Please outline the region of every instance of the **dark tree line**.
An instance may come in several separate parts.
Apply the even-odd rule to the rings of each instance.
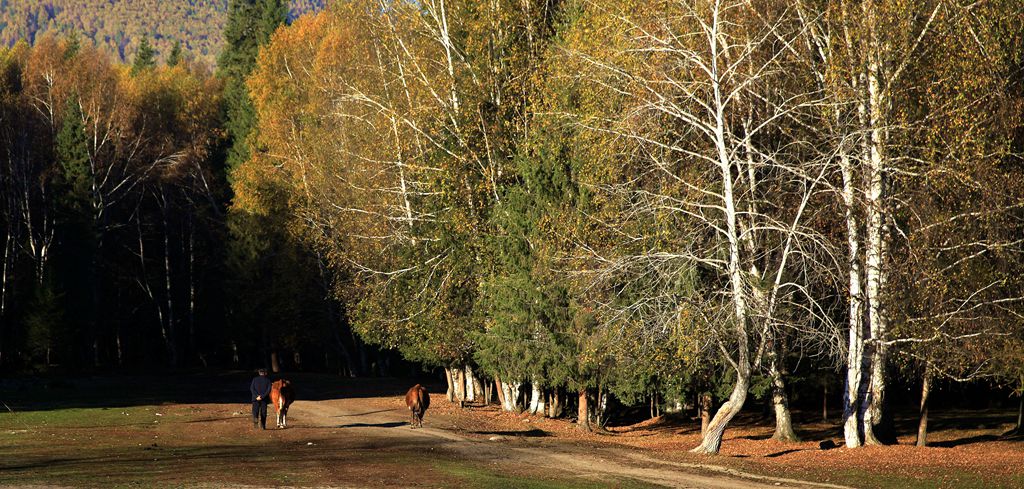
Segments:
[[[364,347],[347,326],[341,306],[329,296],[330,280],[318,255],[302,248],[277,217],[268,220],[240,213],[233,206],[232,171],[249,156],[254,113],[244,84],[261,46],[286,19],[288,6],[279,0],[233,0],[224,36],[228,42],[216,71],[182,56],[180,45],[163,63],[145,36],[131,64],[121,64],[80,36],[44,36],[31,46],[24,42],[0,51],[0,162],[2,253],[0,292],[0,368],[7,370],[154,367],[289,365],[336,369],[352,374],[377,368],[384,358]]]

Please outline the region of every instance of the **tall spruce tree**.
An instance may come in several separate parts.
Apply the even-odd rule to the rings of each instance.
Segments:
[[[227,164],[229,171],[248,159],[251,153],[249,146],[248,136],[256,124],[254,109],[245,84],[247,78],[255,66],[256,58],[260,47],[268,42],[272,33],[287,20],[288,6],[284,0],[231,0],[224,34],[225,44],[218,63],[218,75],[225,80],[224,100],[227,117],[226,126],[230,142],[227,158]]]
[[[180,40],[176,40],[168,57],[166,61],[167,66],[173,67],[178,65],[182,59],[182,46]]]
[[[253,158],[251,134],[257,123],[256,115],[246,82],[255,66],[260,47],[267,43],[275,30],[287,20],[287,3],[282,0],[231,0],[224,34],[225,45],[219,59],[218,74],[224,81],[223,99],[226,116],[225,126],[229,140],[225,164],[233,195],[238,196],[246,193],[244,188],[251,185],[258,213],[234,201],[228,216],[228,227],[231,239],[228,245],[228,264],[232,268],[233,292],[228,314],[238,336],[233,340],[249,353],[259,349],[262,360],[256,361],[262,366],[268,359],[275,372],[280,367],[276,349],[287,347],[297,335],[278,328],[284,318],[298,317],[296,294],[302,295],[302,286],[310,282],[312,273],[307,261],[282,223],[290,211],[273,183],[262,177],[249,180],[239,174],[244,172],[244,164]]]
[[[149,41],[148,34],[144,34],[140,42],[139,48],[133,61],[131,72],[133,76],[139,73],[154,67],[156,63],[155,58],[156,52]]]
[[[61,343],[68,344],[70,339],[83,338],[95,325],[97,308],[95,290],[97,247],[91,203],[92,179],[87,138],[83,113],[77,95],[68,98],[62,123],[54,141],[54,153],[58,169],[52,187],[54,211],[57,221],[57,245],[54,256],[56,281],[48,281],[40,285],[44,289],[37,292],[35,305],[43,309],[37,312],[34,327],[39,340],[45,339],[46,352]],[[67,317],[63,323],[69,338],[62,338],[54,329],[54,323],[63,313],[53,308],[58,305],[76,313]],[[36,347],[44,347],[41,341]]]

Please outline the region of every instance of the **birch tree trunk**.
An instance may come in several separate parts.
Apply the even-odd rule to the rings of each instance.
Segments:
[[[9,272],[14,246],[13,237],[12,224],[8,221],[6,237],[4,244],[4,248],[2,270],[0,270],[0,368],[4,362],[5,345],[4,340],[7,322],[7,296]]]
[[[750,375],[748,370],[746,373],[737,372],[737,381],[727,402],[721,406],[704,431],[702,444],[690,451],[694,453],[717,454],[720,448],[724,432],[728,424],[739,412],[744,404],[749,386]]]
[[[538,414],[540,411],[543,404],[541,398],[543,394],[542,390],[535,378],[531,383],[531,397],[527,411],[531,414]]]
[[[462,368],[453,368],[452,371],[453,393],[456,401],[461,408],[466,399],[466,388],[464,369]]]
[[[713,74],[712,81],[716,107],[714,132],[722,187],[722,201],[726,226],[725,237],[728,242],[728,264],[727,268],[733,312],[732,318],[737,350],[737,358],[733,364],[736,375],[736,383],[728,401],[720,408],[710,423],[701,444],[691,451],[695,453],[718,454],[725,428],[728,424],[742,408],[747,395],[751,372],[749,356],[748,325],[746,298],[741,272],[740,239],[737,228],[736,205],[733,189],[732,163],[725,137],[725,123],[724,104],[721,97],[718,74]],[[718,60],[718,42],[711,42],[712,60]]]
[[[886,349],[887,323],[882,302],[884,283],[883,267],[887,256],[885,233],[886,220],[884,186],[885,167],[884,154],[883,108],[885,103],[880,82],[881,68],[877,53],[880,44],[875,27],[875,9],[871,3],[864,3],[864,18],[868,25],[867,64],[865,74],[867,94],[867,125],[866,129],[867,171],[866,219],[867,229],[866,270],[869,327],[871,344],[870,387],[868,395],[863,401],[863,422],[864,444],[882,445],[875,432],[875,428],[881,420],[885,401],[886,387],[885,369],[887,360]]]
[[[195,258],[194,254],[195,242],[195,233],[191,215],[189,215],[187,222],[187,232],[188,236],[187,243],[188,271],[188,338],[189,356],[198,358],[199,354],[196,344],[195,318],[196,298],[195,267]]]
[[[916,446],[923,447],[927,446],[928,405],[928,403],[931,387],[932,375],[931,368],[926,365],[925,371],[923,377],[920,406],[920,415]]]
[[[454,381],[452,371],[450,368],[446,367],[444,368],[447,385],[446,398],[448,402],[454,402],[455,397],[454,392]]]
[[[521,390],[522,384],[521,382],[510,382],[505,384],[507,390],[506,397],[509,403],[509,407],[508,411],[518,413],[522,412],[522,406],[520,400],[522,394]]]
[[[178,363],[178,352],[176,328],[176,322],[174,314],[174,296],[171,277],[172,275],[170,253],[170,232],[167,215],[167,199],[162,189],[160,195],[161,199],[160,203],[163,227],[164,275],[164,283],[165,289],[164,293],[167,313],[166,315],[168,338],[166,343],[169,363],[172,367],[176,367]]]
[[[474,376],[471,368],[468,364],[463,367],[464,387],[463,385],[464,393],[464,401],[469,402],[475,402],[476,396],[476,385]]]
[[[862,362],[864,350],[861,279],[859,241],[859,225],[855,208],[856,185],[851,160],[845,147],[841,147],[839,157],[843,181],[842,197],[845,209],[848,254],[847,258],[848,288],[848,336],[847,369],[843,397],[843,429],[846,448],[855,448],[861,446],[860,428],[858,415],[862,377]]]

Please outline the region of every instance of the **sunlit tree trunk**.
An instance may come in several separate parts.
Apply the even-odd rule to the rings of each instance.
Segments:
[[[778,355],[772,354],[771,363],[769,370],[772,380],[772,399],[774,410],[776,427],[772,439],[784,442],[796,442],[800,441],[793,428],[791,413],[788,404],[788,396],[786,392],[786,386],[783,380],[785,373],[778,365],[780,361]]]
[[[861,446],[860,426],[858,414],[863,371],[862,373],[864,346],[859,237],[859,225],[856,212],[856,185],[851,161],[845,146],[841,146],[839,157],[843,181],[842,195],[845,209],[847,244],[848,327],[847,366],[843,396],[843,430],[846,447],[852,448]]]
[[[867,295],[871,358],[870,369],[870,386],[868,394],[862,402],[864,444],[873,445],[883,444],[875,434],[875,426],[880,422],[885,401],[886,387],[885,371],[887,360],[886,350],[887,326],[883,305],[884,269],[887,253],[887,241],[884,235],[886,224],[886,205],[884,191],[885,166],[884,155],[883,106],[884,102],[880,82],[880,72],[881,68],[876,49],[880,41],[876,38],[875,25],[875,10],[869,1],[864,6],[864,17],[869,27],[867,58],[864,78],[866,82],[867,98],[866,114],[867,118],[865,144],[867,167],[865,177],[867,181],[866,204],[866,234],[867,238],[866,263]]]
[[[494,379],[494,385],[499,403],[499,404],[503,410],[506,410],[507,405],[505,395],[504,389],[500,378],[496,375]]]
[[[590,423],[590,411],[588,401],[588,390],[585,388],[581,388],[578,393],[578,401],[577,424],[579,429],[583,431],[589,432],[593,430]]]
[[[747,304],[742,275],[742,263],[740,253],[740,237],[738,232],[736,203],[733,186],[732,161],[725,135],[725,107],[720,93],[719,74],[715,73],[712,77],[712,84],[715,95],[715,115],[714,136],[722,188],[721,197],[725,223],[725,236],[728,246],[728,260],[727,269],[732,307],[733,334],[735,335],[737,358],[732,362],[736,377],[735,385],[728,401],[721,406],[709,425],[701,444],[692,450],[694,453],[718,454],[726,426],[739,412],[745,402],[749,385],[751,370],[749,357]],[[718,57],[718,41],[714,40],[710,43],[712,52],[711,59],[715,61]]]
[[[476,398],[476,392],[473,372],[470,366],[466,365],[463,369],[464,391],[464,402],[475,402]]]
[[[464,368],[460,367],[451,369],[454,399],[461,408],[466,400],[466,381]]]
[[[451,368],[445,367],[445,376],[447,384],[446,396],[447,402],[455,402],[455,395],[454,378],[453,373]]]
[[[711,420],[711,412],[713,400],[711,394],[705,392],[698,397],[698,406],[699,416],[701,423],[701,433],[702,437],[706,434]]]
[[[928,406],[928,402],[931,388],[932,374],[930,366],[926,366],[923,376],[921,394],[920,409],[919,413],[920,417],[916,444],[919,447],[925,447],[927,444]]]
[[[561,396],[559,389],[555,388],[550,392],[550,396],[548,404],[547,416],[551,418],[556,418],[562,415],[562,410]]]

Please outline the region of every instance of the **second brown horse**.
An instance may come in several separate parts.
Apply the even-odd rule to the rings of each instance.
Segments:
[[[407,405],[411,412],[411,425],[422,427],[422,423],[423,417],[430,404],[430,398],[427,389],[418,384],[408,390],[405,399]]]

